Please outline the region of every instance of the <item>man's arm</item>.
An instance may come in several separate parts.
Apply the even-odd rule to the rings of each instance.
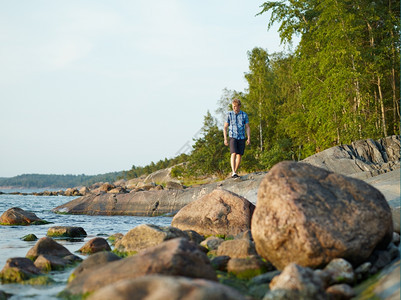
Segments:
[[[246,123],[245,125],[247,137],[247,142],[245,142],[249,145],[251,141],[250,140],[250,128],[249,123]]]
[[[226,121],[224,124],[223,134],[224,136],[224,143],[227,147],[228,145],[227,134],[227,130],[229,126],[229,125]]]

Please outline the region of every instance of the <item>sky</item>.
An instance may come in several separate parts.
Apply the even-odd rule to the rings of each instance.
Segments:
[[[263,1],[235,0],[153,0],[84,0],[24,0],[14,1],[0,0],[0,177],[11,177],[23,174],[81,174],[92,175],[131,169],[132,165],[141,166],[187,152],[202,126],[204,117],[209,110],[214,116],[224,89],[242,91],[248,88],[244,75],[248,70],[248,51],[260,46],[270,53],[288,50],[286,45],[281,45],[276,26],[267,31],[269,15],[256,16]]]

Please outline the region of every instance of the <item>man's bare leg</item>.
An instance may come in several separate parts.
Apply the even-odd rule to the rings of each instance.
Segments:
[[[241,156],[240,154],[232,153],[231,156],[231,166],[233,173],[233,175],[236,174],[237,171],[239,167],[241,160]]]

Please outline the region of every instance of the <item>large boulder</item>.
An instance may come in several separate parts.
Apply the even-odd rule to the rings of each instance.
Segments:
[[[270,261],[277,269],[282,269],[290,263],[294,262],[302,266],[315,268],[324,266],[334,258],[343,258],[356,265],[366,261],[375,248],[384,250],[392,240],[393,228],[390,208],[383,195],[377,190],[363,181],[338,174],[304,163],[288,162],[281,162],[273,167],[261,183],[258,194],[258,200],[252,221],[252,234],[258,254]]]
[[[182,231],[176,228],[172,227],[164,227],[156,225],[148,224],[142,224],[130,230],[121,240],[117,241],[115,245],[115,249],[123,253],[133,254],[141,250],[160,244],[164,241],[180,237],[188,238],[188,235]]]
[[[192,202],[180,210],[174,217],[172,221],[172,226],[176,227],[182,230],[193,230],[202,235],[236,235],[250,229],[251,220],[254,209],[254,205],[246,199],[229,191],[222,189],[217,189],[212,192]]]
[[[81,295],[95,291],[107,285],[126,279],[131,279],[147,275],[156,274],[178,276],[182,276],[194,278],[202,278],[210,280],[217,281],[216,273],[212,267],[208,258],[196,245],[183,238],[177,238],[147,249],[142,251],[135,255],[119,260],[107,263],[99,267],[90,269],[77,275],[67,286],[64,292],[66,296],[77,295]]]
[[[234,289],[216,282],[202,279],[191,279],[182,277],[178,277],[155,275],[151,275],[138,278],[120,281],[102,288],[89,297],[88,300],[106,300],[110,299],[119,300],[131,300],[154,299],[185,300],[243,300],[247,299]]]
[[[43,220],[36,216],[36,214],[32,212],[26,211],[22,209],[17,207],[14,207],[9,209],[2,214],[0,218],[0,225],[35,225],[48,224],[49,222]]]
[[[70,263],[83,260],[77,256],[73,254],[66,248],[49,237],[43,237],[37,241],[35,245],[27,252],[26,257],[34,261],[41,255],[52,256],[64,259]]]

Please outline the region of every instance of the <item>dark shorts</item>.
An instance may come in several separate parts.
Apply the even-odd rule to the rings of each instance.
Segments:
[[[245,146],[245,139],[237,140],[239,139],[230,138],[229,144],[230,146],[230,150],[231,154],[234,153],[242,155],[244,154]]]

